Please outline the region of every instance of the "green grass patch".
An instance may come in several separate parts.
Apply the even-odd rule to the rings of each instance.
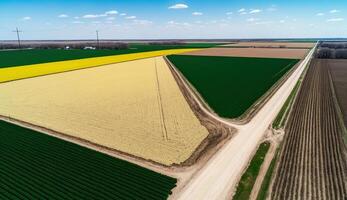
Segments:
[[[284,126],[290,111],[289,109],[293,103],[296,95],[300,86],[301,82],[300,79],[296,84],[294,88],[287,99],[285,103],[281,109],[279,113],[276,117],[276,118],[273,123],[272,126],[274,129],[278,129],[283,127]]]
[[[220,57],[208,56],[169,55],[168,58],[183,74],[196,89],[208,104],[219,116],[227,118],[238,118],[243,114],[259,99],[286,73],[300,60],[293,59],[259,58]]]
[[[104,154],[37,132],[14,125],[0,120],[0,199],[83,199],[155,199],[166,199],[176,184],[177,180],[157,173],[122,160],[114,158]]]
[[[279,148],[277,148],[275,155],[270,164],[263,181],[257,197],[257,200],[266,200],[267,194],[271,183],[273,172],[275,168],[278,157],[279,152]]]
[[[63,50],[59,49],[39,50],[18,50],[4,51],[0,51],[0,68],[19,66],[25,65],[36,64],[51,62],[80,59],[96,57],[116,55],[120,55],[124,54],[146,52],[151,51],[172,49],[189,48],[205,48],[212,47],[218,45],[217,43],[186,43],[188,44],[176,45],[158,45],[136,44],[131,44],[128,49],[118,50]]]
[[[249,199],[249,197],[253,188],[255,182],[259,173],[260,168],[268,151],[270,146],[270,142],[265,142],[261,144],[260,145],[256,153],[252,159],[250,165],[242,176],[237,188],[236,192],[233,198],[233,200],[240,200]]]

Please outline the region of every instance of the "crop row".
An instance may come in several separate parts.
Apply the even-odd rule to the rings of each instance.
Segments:
[[[347,199],[347,164],[345,154],[346,150],[342,138],[342,128],[339,122],[330,85],[329,72],[325,62],[321,60],[313,60],[308,71],[293,107],[292,115],[289,117],[285,132],[284,143],[274,180],[271,196],[272,199]]]
[[[68,142],[27,129],[23,128],[1,121],[0,122],[0,147],[1,151],[0,158],[0,199],[166,199],[171,192],[172,188],[176,186],[176,179],[168,177],[135,165]]]

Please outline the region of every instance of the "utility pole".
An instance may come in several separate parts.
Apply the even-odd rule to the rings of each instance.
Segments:
[[[96,30],[97,42],[97,49],[100,49],[99,38],[99,32],[100,31]]]
[[[17,36],[18,44],[19,49],[21,49],[21,46],[20,37],[19,33],[23,31],[20,31],[17,26],[16,28],[17,29],[12,32],[16,32]]]

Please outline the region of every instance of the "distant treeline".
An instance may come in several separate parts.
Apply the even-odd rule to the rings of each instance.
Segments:
[[[110,42],[100,41],[99,45],[95,42],[58,42],[36,43],[23,43],[20,48],[25,49],[85,49],[85,48],[89,49],[93,48],[98,49],[104,49],[117,50],[126,49],[130,48],[131,45],[127,43],[117,42]],[[152,45],[183,45],[187,43],[176,41],[162,41],[160,42],[150,42],[143,44]],[[0,49],[18,49],[19,45],[16,43],[1,43],[0,41]]]
[[[317,58],[324,59],[347,59],[347,42],[321,42],[319,45],[316,55]]]
[[[128,49],[129,45],[126,43],[120,43],[104,42],[100,42],[99,45],[96,43],[91,42],[87,42],[85,43],[39,43],[21,44],[20,48],[25,49],[82,49],[89,48],[104,49],[117,50],[124,49]],[[18,49],[20,45],[13,43],[0,43],[0,49]]]

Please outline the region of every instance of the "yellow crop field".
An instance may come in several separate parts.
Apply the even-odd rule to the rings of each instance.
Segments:
[[[126,54],[122,55],[108,56],[92,58],[81,59],[75,60],[54,62],[48,63],[38,64],[14,67],[0,69],[0,83],[5,82],[22,79],[40,76],[44,75],[57,73],[98,66],[134,60],[153,57],[166,55],[183,53],[185,52],[197,50],[198,49],[174,49],[170,50],[164,50],[147,52]]]
[[[0,115],[8,116],[86,140],[130,154],[167,165],[178,164],[188,159],[197,147],[208,134],[207,128],[202,126],[187,103],[163,58],[157,57],[132,61],[75,71],[4,83],[0,84]]]

